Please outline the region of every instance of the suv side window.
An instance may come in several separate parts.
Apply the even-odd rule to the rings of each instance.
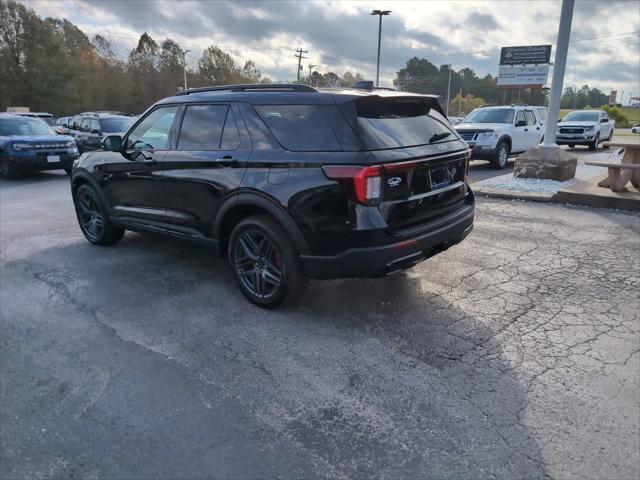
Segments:
[[[198,151],[215,150],[221,150],[221,143],[229,106],[225,104],[211,104],[207,105],[190,105],[186,107],[178,139],[177,150],[194,150]]]
[[[527,126],[531,126],[536,124],[535,116],[534,115],[532,111],[526,111],[524,112],[527,124]]]
[[[95,131],[100,131],[100,127],[99,123],[97,119],[92,119],[90,125],[90,130],[92,131],[97,130]]]
[[[317,105],[256,105],[254,108],[281,145],[286,149],[292,151],[342,151],[342,147],[338,140],[327,115],[328,108],[335,108],[335,106]]]
[[[128,149],[147,150],[165,150],[169,148],[170,140],[170,133],[178,109],[177,105],[158,108],[149,113],[135,128],[128,136],[126,144]]]
[[[83,131],[89,131],[90,121],[90,119],[86,118],[84,119],[83,119],[80,125],[80,129]]]
[[[601,122],[603,119],[606,123],[607,122],[609,121],[608,114],[606,112],[603,112],[601,118]]]
[[[520,111],[517,112],[515,120],[515,125],[519,125],[517,124],[522,121],[526,121],[524,113],[521,109]]]

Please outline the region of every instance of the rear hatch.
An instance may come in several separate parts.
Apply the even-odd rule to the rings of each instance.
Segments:
[[[381,166],[380,195],[377,206],[393,233],[406,234],[420,229],[421,225],[445,216],[463,207],[467,191],[465,179],[468,166],[468,147],[458,136],[447,120],[434,97],[413,95],[396,95],[390,96],[371,95],[340,105],[341,110],[354,129],[365,150],[372,155],[373,163]]]

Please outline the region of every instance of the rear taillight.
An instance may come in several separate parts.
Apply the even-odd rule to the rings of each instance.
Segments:
[[[372,166],[364,167],[336,165],[334,166],[323,166],[322,169],[327,178],[339,181],[351,181],[353,185],[356,200],[363,205],[374,205],[378,204],[381,198],[382,190],[382,179],[381,175],[382,171],[380,166]]]

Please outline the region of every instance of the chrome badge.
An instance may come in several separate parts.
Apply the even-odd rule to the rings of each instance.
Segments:
[[[390,187],[395,187],[399,186],[402,180],[401,177],[395,176],[394,177],[390,177],[387,181],[387,185]]]

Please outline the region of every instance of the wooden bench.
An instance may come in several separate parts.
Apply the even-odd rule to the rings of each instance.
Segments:
[[[627,183],[631,181],[632,185],[637,188],[640,187],[640,143],[605,142],[603,145],[609,147],[620,147],[617,153],[621,158],[621,163],[613,163],[589,161],[585,161],[586,165],[608,167],[608,177],[599,182],[597,186],[604,187],[609,187],[612,191],[617,192],[624,190]]]

